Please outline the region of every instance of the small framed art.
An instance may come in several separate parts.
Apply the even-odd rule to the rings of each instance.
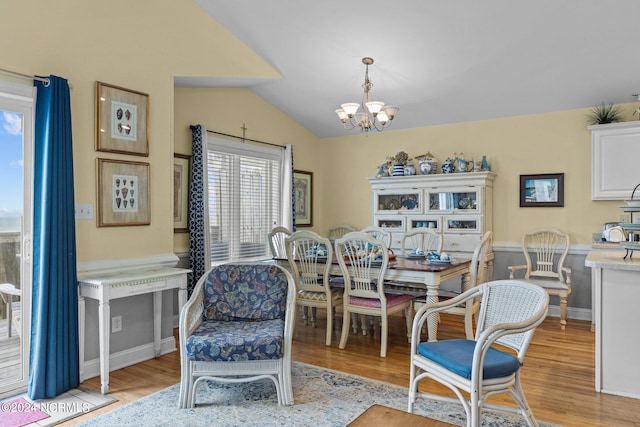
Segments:
[[[173,178],[173,206],[174,228],[174,232],[188,232],[189,206],[189,194],[191,170],[190,165],[192,156],[174,153]]]
[[[313,226],[313,173],[308,171],[294,170],[293,177],[293,188],[295,204],[295,213],[296,225],[301,226]]]
[[[564,207],[564,173],[553,174],[520,175],[520,207]]]
[[[98,227],[125,226],[150,225],[150,212],[149,163],[135,162],[97,158],[98,190]]]
[[[96,81],[96,150],[100,151],[145,156],[149,156],[148,126],[149,100],[148,94],[107,84]]]

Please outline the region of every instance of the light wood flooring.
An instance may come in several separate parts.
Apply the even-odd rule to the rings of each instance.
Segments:
[[[527,354],[522,372],[523,389],[537,419],[568,426],[640,426],[640,400],[598,393],[594,389],[594,352],[595,336],[590,330],[590,322],[569,320],[565,331],[560,331],[558,318],[550,317],[538,328]],[[325,346],[326,319],[323,312],[318,309],[318,324],[316,328],[303,325],[301,320],[297,321],[293,347],[293,360],[362,376],[407,387],[409,378],[409,366],[408,359],[409,345],[406,340],[404,321],[399,315],[391,318],[388,354],[385,359],[379,357],[379,332],[365,336],[351,334],[345,350],[338,349],[338,345],[341,323],[339,313],[334,331],[332,347]],[[180,381],[180,365],[178,353],[174,352],[164,356],[112,372],[110,378],[110,391],[120,401],[63,424],[69,426],[167,387]],[[443,314],[439,334],[440,339],[463,337],[463,327],[459,317]],[[450,394],[449,390],[426,380],[421,383],[420,389]],[[82,386],[99,391],[99,377],[86,380]],[[509,398],[500,399],[496,397],[498,402],[512,404]]]

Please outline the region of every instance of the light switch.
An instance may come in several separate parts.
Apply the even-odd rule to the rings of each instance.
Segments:
[[[92,220],[94,217],[94,205],[90,203],[85,204],[81,203],[75,203],[75,218],[78,220]]]

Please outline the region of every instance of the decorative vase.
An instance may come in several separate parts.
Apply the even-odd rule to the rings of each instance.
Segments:
[[[419,167],[421,174],[426,175],[431,174],[435,174],[437,171],[437,160],[433,157],[422,157],[419,162]]]
[[[416,175],[416,170],[414,165],[412,164],[408,164],[404,166],[404,171],[403,171],[405,176],[409,176]]]
[[[404,165],[402,164],[393,164],[392,169],[392,176],[404,176]]]
[[[491,171],[490,166],[485,155],[482,156],[481,169],[483,171]]]
[[[443,163],[441,167],[442,173],[446,174],[455,172],[455,166],[453,162],[450,158],[447,158]]]

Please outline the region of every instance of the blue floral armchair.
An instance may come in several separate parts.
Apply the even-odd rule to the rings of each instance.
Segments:
[[[268,377],[275,383],[279,405],[293,405],[291,378],[291,345],[295,315],[295,284],[290,273],[277,265],[261,263],[221,264],[213,268],[200,278],[190,298],[181,311],[179,328],[181,359],[181,383],[178,407],[183,408],[193,407],[195,403],[195,390],[200,381],[207,380],[229,382],[254,381]]]

